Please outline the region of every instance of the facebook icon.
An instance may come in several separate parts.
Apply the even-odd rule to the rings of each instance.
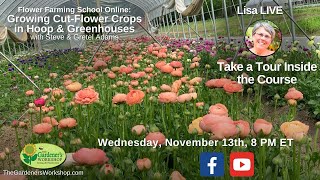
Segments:
[[[224,157],[223,153],[219,153],[215,152],[212,153],[206,152],[200,154],[200,175],[203,176],[209,177],[210,176],[223,176],[224,174]]]

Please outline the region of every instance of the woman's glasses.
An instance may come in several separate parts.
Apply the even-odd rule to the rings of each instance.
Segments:
[[[267,38],[265,39],[270,39],[272,37],[269,35],[265,35],[262,33],[254,33],[259,36],[258,37],[262,38],[263,37]]]

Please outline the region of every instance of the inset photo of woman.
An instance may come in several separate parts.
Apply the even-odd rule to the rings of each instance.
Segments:
[[[247,28],[245,40],[247,48],[254,54],[258,56],[263,56],[261,57],[269,56],[273,54],[280,48],[282,40],[282,35],[280,30],[273,22],[266,20],[260,20],[253,23]]]

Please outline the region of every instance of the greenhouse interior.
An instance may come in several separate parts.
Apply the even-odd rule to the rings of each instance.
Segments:
[[[49,1],[31,0],[0,0],[0,114],[0,180],[23,179],[86,179],[175,180],[216,178],[220,179],[297,180],[301,179],[320,180],[320,143],[319,139],[320,119],[320,71],[320,0],[122,0],[53,0]]]

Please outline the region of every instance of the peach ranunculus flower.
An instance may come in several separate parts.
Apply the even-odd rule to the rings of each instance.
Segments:
[[[191,85],[194,85],[199,83],[203,80],[202,79],[201,77],[196,77],[192,79],[189,81],[190,86]]]
[[[26,97],[27,96],[31,96],[34,95],[34,91],[33,90],[29,90],[25,92]]]
[[[106,175],[113,174],[114,174],[114,168],[112,164],[104,164],[100,170],[102,172]]]
[[[203,134],[203,130],[201,129],[199,125],[203,118],[201,117],[200,117],[196,119],[192,121],[193,122],[189,125],[188,132],[190,134],[191,134],[195,132],[199,135],[202,135]]]
[[[223,88],[224,85],[229,83],[232,81],[229,79],[225,78],[222,78],[218,79],[213,79],[208,81],[206,85],[207,85],[213,88]]]
[[[173,171],[170,176],[170,179],[173,180],[186,180],[186,178],[181,175],[180,172],[176,171]]]
[[[182,77],[182,75],[183,75],[181,70],[175,70],[171,72],[171,75],[175,77]]]
[[[154,146],[156,143],[156,141],[158,145],[161,145],[165,143],[166,137],[160,132],[151,132],[145,137],[146,141],[151,141],[151,142]]]
[[[58,88],[54,88],[51,92],[51,94],[53,98],[53,99],[58,98],[59,99],[64,95],[64,91]]]
[[[242,92],[243,90],[242,84],[237,83],[239,82],[233,81],[229,83],[228,83],[223,86],[224,90],[228,93]]]
[[[116,94],[112,99],[112,103],[114,104],[127,102],[126,101],[126,97],[127,95],[122,93],[118,93],[120,94]]]
[[[145,98],[145,93],[143,91],[139,90],[129,90],[131,91],[127,94],[126,99],[126,103],[129,105],[140,104],[143,100],[144,96]]]
[[[225,105],[219,103],[211,106],[210,105],[209,112],[211,114],[213,114],[223,116],[228,116],[228,110]]]
[[[97,165],[97,164],[101,165],[107,162],[109,159],[110,158],[106,157],[106,153],[103,150],[94,148],[93,149],[85,148],[81,148],[76,152],[72,154],[72,158],[78,163],[76,164],[85,165]]]
[[[181,62],[179,61],[173,61],[169,63],[171,67],[172,66],[174,68],[179,68],[183,66]]]
[[[308,134],[309,126],[299,121],[290,121],[292,122],[287,122],[283,123],[280,127],[281,132],[287,137],[285,138],[291,138],[297,141],[299,141]]]
[[[130,80],[130,84],[133,86],[138,86],[139,85],[139,81],[137,80],[132,80],[131,82]]]
[[[234,121],[234,123],[240,131],[239,134],[240,137],[243,138],[247,137],[250,133],[250,126],[249,122],[242,120],[237,120],[239,121]]]
[[[95,62],[93,66],[93,67],[96,71],[105,69],[107,66],[107,65],[104,61],[100,60],[99,60]]]
[[[291,99],[298,100],[302,100],[303,98],[303,94],[299,91],[294,88],[289,88],[287,94],[285,95],[285,99],[287,100]]]
[[[239,132],[239,130],[235,124],[231,121],[222,121],[220,122],[213,124],[215,125],[210,126],[210,130],[212,134],[211,139],[218,140],[222,140],[222,139],[235,137]]]
[[[198,107],[203,107],[204,106],[204,102],[197,102],[196,105]]]
[[[172,92],[162,92],[164,93],[160,93],[158,96],[158,101],[162,103],[173,103],[177,102],[177,98],[178,98],[176,93]]]
[[[58,74],[56,73],[49,73],[49,77],[54,79],[57,78]]]
[[[52,125],[53,126],[57,126],[59,124],[55,118],[51,117],[44,117],[42,120],[43,123],[48,123]]]
[[[65,80],[63,84],[65,85],[63,86],[68,86],[70,84],[74,82],[71,80]]]
[[[145,132],[146,132],[146,129],[144,125],[134,125],[136,126],[132,127],[131,131],[133,131],[131,132],[137,135],[140,135]]]
[[[111,79],[115,79],[116,78],[116,74],[113,72],[108,72],[107,76]]]
[[[76,92],[80,90],[81,90],[82,86],[79,82],[74,82],[66,86],[66,89],[70,91],[71,92]]]
[[[46,93],[50,93],[52,89],[50,88],[45,88],[43,91],[43,93],[48,94]]]
[[[192,96],[188,93],[180,95],[179,95],[177,99],[178,102],[181,103],[187,102],[192,100]]]
[[[254,123],[253,125],[253,129],[255,133],[255,134],[259,134],[261,132],[265,135],[269,135],[271,132],[273,127],[272,123],[269,122],[263,119],[257,119]]]
[[[150,169],[152,164],[150,159],[148,158],[144,158],[142,159],[138,159],[136,163],[136,164],[138,168],[138,169],[142,171],[142,170],[146,170]]]
[[[76,104],[80,104],[82,105],[87,104],[91,104],[98,101],[99,99],[99,95],[94,89],[90,88],[86,88],[84,89],[83,89],[77,92],[74,97],[74,100]]]
[[[160,70],[162,66],[166,65],[166,62],[164,61],[159,61],[155,64],[156,68],[158,68]]]
[[[171,91],[171,87],[169,85],[163,84],[160,86],[160,88],[162,91],[166,91],[170,92]]]
[[[33,132],[37,134],[45,134],[50,133],[52,129],[52,125],[48,123],[42,123],[35,125],[33,128]]]
[[[179,90],[182,84],[182,81],[181,80],[177,80],[175,81],[174,81],[171,87],[171,92],[178,93]]]
[[[210,127],[213,126],[218,123],[227,121],[229,123],[233,123],[233,121],[230,117],[217,115],[212,114],[208,114],[202,117],[204,118],[202,119],[199,124],[200,128],[206,132],[210,132]]]
[[[163,66],[162,66],[160,70],[162,71],[160,72],[166,73],[170,73],[175,69],[173,67],[168,64],[167,64]]]
[[[61,128],[72,128],[76,126],[77,124],[77,123],[76,119],[72,118],[63,118],[65,119],[61,119],[59,122],[59,123],[58,127]]]

